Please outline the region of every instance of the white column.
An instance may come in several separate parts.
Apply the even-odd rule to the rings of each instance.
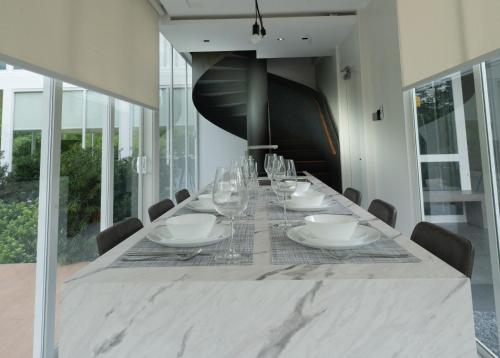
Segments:
[[[143,218],[149,218],[147,210],[150,206],[159,201],[159,167],[160,163],[159,142],[159,117],[157,111],[152,111],[148,109],[144,109],[143,124],[143,154],[145,162],[145,171],[144,171],[142,184],[143,190]]]
[[[61,138],[62,82],[47,77],[44,81],[44,119],[42,126],[39,196],[37,250],[35,308],[33,352],[33,358],[54,357],[55,298],[56,288],[57,253],[58,233],[59,199],[60,157]]]
[[[456,131],[457,146],[459,159],[459,165],[461,184],[462,190],[471,190],[471,184],[469,160],[467,141],[467,134],[466,130],[464,102],[461,78],[461,74],[457,73],[452,78],[452,86],[454,106],[454,112]]]
[[[83,90],[83,104],[82,123],[82,148],[85,149],[86,147],[86,140],[87,120],[87,90]]]
[[[114,182],[114,149],[113,145],[114,127],[115,101],[113,98],[109,98],[108,109],[106,118],[103,124],[102,137],[101,185],[101,221],[100,226],[102,231],[103,230],[113,225],[113,204]]]
[[[13,149],[14,114],[14,93],[12,89],[7,89],[3,91],[3,95],[1,135],[1,145],[0,149],[3,153],[3,157],[1,160],[0,165],[4,166],[7,165],[9,173],[12,169]]]
[[[133,111],[133,107],[129,103],[122,101],[116,101],[116,105],[117,109],[116,114],[116,119],[118,123],[119,134],[119,159],[126,158],[132,156],[132,139],[134,115]]]

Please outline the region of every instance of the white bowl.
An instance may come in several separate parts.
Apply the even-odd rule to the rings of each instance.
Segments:
[[[194,239],[207,237],[214,227],[216,220],[216,216],[209,214],[187,214],[169,218],[165,221],[167,229],[173,237],[181,239]]]
[[[198,196],[198,199],[202,206],[208,208],[214,208],[213,199],[213,195],[211,194],[202,194]]]
[[[296,185],[296,189],[295,193],[300,193],[308,191],[311,185],[311,183],[309,182],[305,182],[297,181]]]
[[[305,192],[295,192],[292,196],[291,200],[289,200],[289,203],[294,206],[301,207],[313,207],[320,206],[324,200],[325,194],[315,191],[310,190]]]
[[[352,237],[359,222],[354,217],[343,215],[331,215],[325,214],[323,215],[314,215],[306,217],[305,221],[307,229],[314,237],[326,241],[349,241]]]

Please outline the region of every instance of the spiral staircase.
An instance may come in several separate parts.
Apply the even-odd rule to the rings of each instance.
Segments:
[[[337,190],[342,190],[339,142],[338,134],[333,119],[326,101],[320,93],[311,88],[293,81],[268,73],[267,77],[268,95],[268,112],[267,125],[269,134],[265,144],[278,145],[277,153],[295,161],[297,171],[307,171]],[[193,101],[198,111],[203,117],[219,127],[243,139],[247,139],[248,72],[250,61],[254,60],[254,53],[226,53],[212,54],[210,60],[205,60],[194,76]]]

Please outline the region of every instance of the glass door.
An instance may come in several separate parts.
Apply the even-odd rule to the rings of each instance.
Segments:
[[[114,178],[113,211],[113,222],[117,222],[129,217],[137,217],[142,220],[142,178],[146,170],[146,161],[143,155],[143,111],[141,107],[123,101],[115,100],[115,109],[114,154]]]
[[[419,167],[422,219],[439,225],[464,237],[473,243],[475,251],[475,260],[471,282],[476,334],[477,339],[498,356],[498,332],[496,320],[495,289],[498,283],[496,224],[494,219],[490,178],[490,171],[482,89],[480,72],[471,68],[428,83],[414,90],[414,107],[417,148],[417,158]]]

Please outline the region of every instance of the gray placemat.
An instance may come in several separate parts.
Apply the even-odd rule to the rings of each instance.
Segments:
[[[422,261],[403,248],[395,241],[384,236],[374,243],[354,249],[342,250],[323,250],[306,247],[288,239],[284,229],[270,226],[271,240],[271,250],[272,248],[271,262],[273,265],[318,264],[361,264],[384,263],[414,263]],[[389,257],[392,255],[407,255],[403,257]],[[387,257],[374,256],[376,255],[387,255]]]
[[[303,220],[306,216],[322,214],[348,215],[352,215],[352,212],[337,202],[329,200],[330,206],[324,210],[311,212],[312,211],[297,211],[287,210],[287,214],[288,220]],[[268,220],[284,220],[284,213],[283,204],[281,201],[279,204],[275,201],[268,203],[266,209],[268,217]]]
[[[235,223],[235,231],[233,243],[234,248],[241,256],[239,262],[221,262],[214,257],[216,256],[223,255],[227,250],[229,246],[229,240],[227,239],[213,245],[202,247],[202,254],[195,257],[188,261],[181,261],[176,259],[170,253],[188,253],[196,249],[190,248],[172,248],[163,246],[155,243],[146,238],[144,238],[118,258],[108,267],[113,268],[152,267],[187,266],[213,266],[236,265],[251,265],[253,262],[253,252],[255,229],[254,224],[248,223]],[[139,261],[129,261],[126,259],[133,255],[139,255],[137,254],[145,255],[147,259]],[[166,255],[161,256],[162,253]]]

